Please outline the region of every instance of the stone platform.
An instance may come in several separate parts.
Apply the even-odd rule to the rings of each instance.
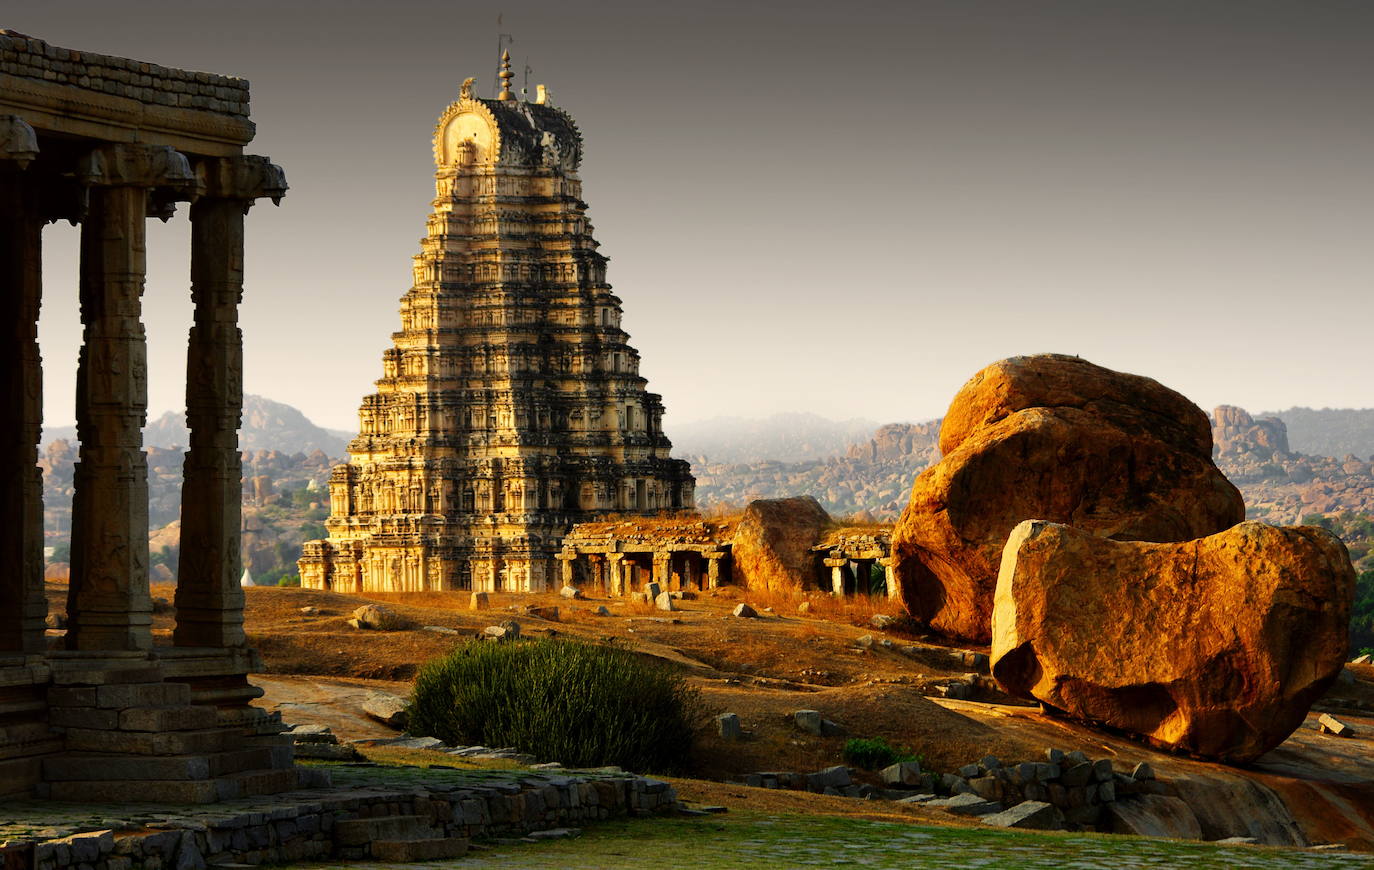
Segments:
[[[0,802],[0,865],[9,870],[152,870],[329,859],[407,861],[453,858],[466,852],[469,839],[512,836],[616,817],[662,814],[677,808],[675,791],[666,782],[614,771],[500,771],[403,768],[361,764],[306,768],[323,780],[332,777],[338,785],[254,798],[241,798],[207,806],[159,804],[82,804],[42,801]]]

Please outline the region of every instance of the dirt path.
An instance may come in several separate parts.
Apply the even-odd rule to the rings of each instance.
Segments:
[[[250,676],[250,681],[264,690],[265,695],[254,704],[270,711],[280,711],[285,722],[292,725],[303,724],[327,725],[343,741],[395,736],[397,732],[369,718],[362,711],[363,701],[370,692],[381,691],[403,696],[409,692],[411,686],[407,682],[308,676],[255,674]]]

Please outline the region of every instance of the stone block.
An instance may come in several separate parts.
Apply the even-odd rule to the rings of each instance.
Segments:
[[[52,707],[49,711],[49,722],[52,726],[65,728],[70,727],[106,730],[116,730],[119,725],[120,710],[102,709],[94,707]]]
[[[1093,777],[1098,783],[1103,783],[1112,781],[1114,774],[1113,766],[1110,759],[1102,759],[1093,763]]]
[[[406,726],[408,718],[405,699],[385,692],[372,692],[363,700],[362,711],[371,718],[393,728],[402,729]]]
[[[51,782],[76,781],[206,780],[211,777],[210,762],[205,756],[195,756],[142,757],[65,754],[43,760],[44,777]]]
[[[379,840],[372,842],[371,850],[372,856],[375,860],[391,863],[405,863],[446,860],[464,856],[469,850],[469,840],[465,838],[436,838],[421,840]]]
[[[657,610],[664,611],[675,611],[676,607],[670,592],[660,592],[654,599],[654,603]]]
[[[972,793],[963,793],[947,798],[926,802],[925,806],[942,809],[952,813],[962,815],[979,816],[988,815],[1002,811],[1002,805],[995,801],[989,801]]]
[[[132,732],[69,728],[65,735],[67,749],[71,751],[117,754],[160,755],[186,755],[221,752],[242,736],[233,729],[219,729],[189,732]]]
[[[725,740],[738,740],[742,738],[742,732],[739,715],[727,712],[716,716],[718,735]]]
[[[1318,731],[1338,737],[1348,737],[1353,735],[1354,731],[1352,728],[1329,714],[1324,713],[1320,715],[1318,722]]]
[[[1151,765],[1147,762],[1141,762],[1136,765],[1131,774],[1132,778],[1136,781],[1155,780],[1155,774]]]
[[[96,707],[111,709],[123,709],[133,707],[159,707],[188,705],[192,702],[190,686],[184,683],[163,682],[107,685],[96,687]]]
[[[899,762],[882,769],[879,774],[882,781],[889,786],[900,787],[916,787],[922,783],[922,771],[919,763],[914,761]]]
[[[1091,763],[1083,761],[1065,769],[1061,775],[1062,784],[1070,788],[1085,786],[1094,779],[1093,774],[1093,767]]]
[[[490,605],[490,597],[488,592],[472,592],[469,599],[469,610],[489,609]]]
[[[827,787],[843,788],[852,784],[850,773],[848,768],[842,765],[827,768],[807,775],[807,786],[810,791],[820,791]]]
[[[582,591],[572,586],[563,586],[559,592],[560,596],[567,599],[572,600],[582,599],[584,597]]]
[[[340,846],[360,846],[379,840],[412,840],[433,837],[434,833],[427,819],[413,815],[391,815],[336,821],[333,830],[333,841]]]
[[[1060,830],[1065,826],[1065,820],[1059,809],[1048,803],[1028,800],[1000,812],[984,816],[981,820],[984,824],[997,827],[1048,830]]]
[[[52,800],[73,802],[126,804],[143,802],[201,804],[210,803],[222,800],[216,780],[187,780],[183,781],[68,781],[51,783],[50,796]]]
[[[806,733],[817,736],[821,736],[821,715],[819,711],[811,710],[799,710],[794,712],[793,716],[796,727]]]
[[[732,610],[732,615],[739,618],[757,618],[758,614],[756,610],[746,603],[741,602]]]
[[[215,708],[207,706],[180,706],[176,707],[137,707],[120,710],[118,721],[120,730],[133,731],[175,731],[214,728],[217,723],[217,712]]]

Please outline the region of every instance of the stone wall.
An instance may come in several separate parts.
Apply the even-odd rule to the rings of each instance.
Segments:
[[[249,84],[246,80],[201,72],[186,71],[134,60],[56,47],[38,39],[0,29],[0,73],[89,90],[96,93],[132,99],[145,103],[177,108],[197,109],[247,119],[249,112]]]
[[[235,801],[191,814],[184,808],[159,812],[159,808],[109,807],[119,818],[106,818],[89,805],[73,806],[68,814],[53,804],[0,804],[0,867],[31,867],[35,870],[166,870],[217,865],[275,863],[307,860],[376,858],[372,845],[379,841],[425,842],[443,839],[511,836],[616,817],[661,814],[677,808],[675,792],[667,783],[630,774],[570,775],[547,773],[494,779],[485,784],[385,786],[299,792],[255,801]],[[109,829],[90,830],[105,823]]]

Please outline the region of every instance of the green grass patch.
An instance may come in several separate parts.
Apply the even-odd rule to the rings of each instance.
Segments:
[[[496,848],[471,854],[456,866],[469,870],[493,868],[560,868],[564,870],[601,870],[612,867],[730,870],[829,867],[861,867],[882,870],[965,867],[1024,868],[1028,870],[1174,868],[1344,869],[1374,867],[1374,856],[1317,854],[1290,849],[1216,846],[1200,843],[1108,835],[1040,833],[924,826],[841,817],[739,812],[705,818],[662,818],[606,821],[587,828],[577,839]]]
[[[880,770],[898,762],[921,761],[921,757],[904,747],[893,746],[880,736],[873,738],[852,738],[846,742],[842,750],[842,756],[847,764],[867,770]]]

